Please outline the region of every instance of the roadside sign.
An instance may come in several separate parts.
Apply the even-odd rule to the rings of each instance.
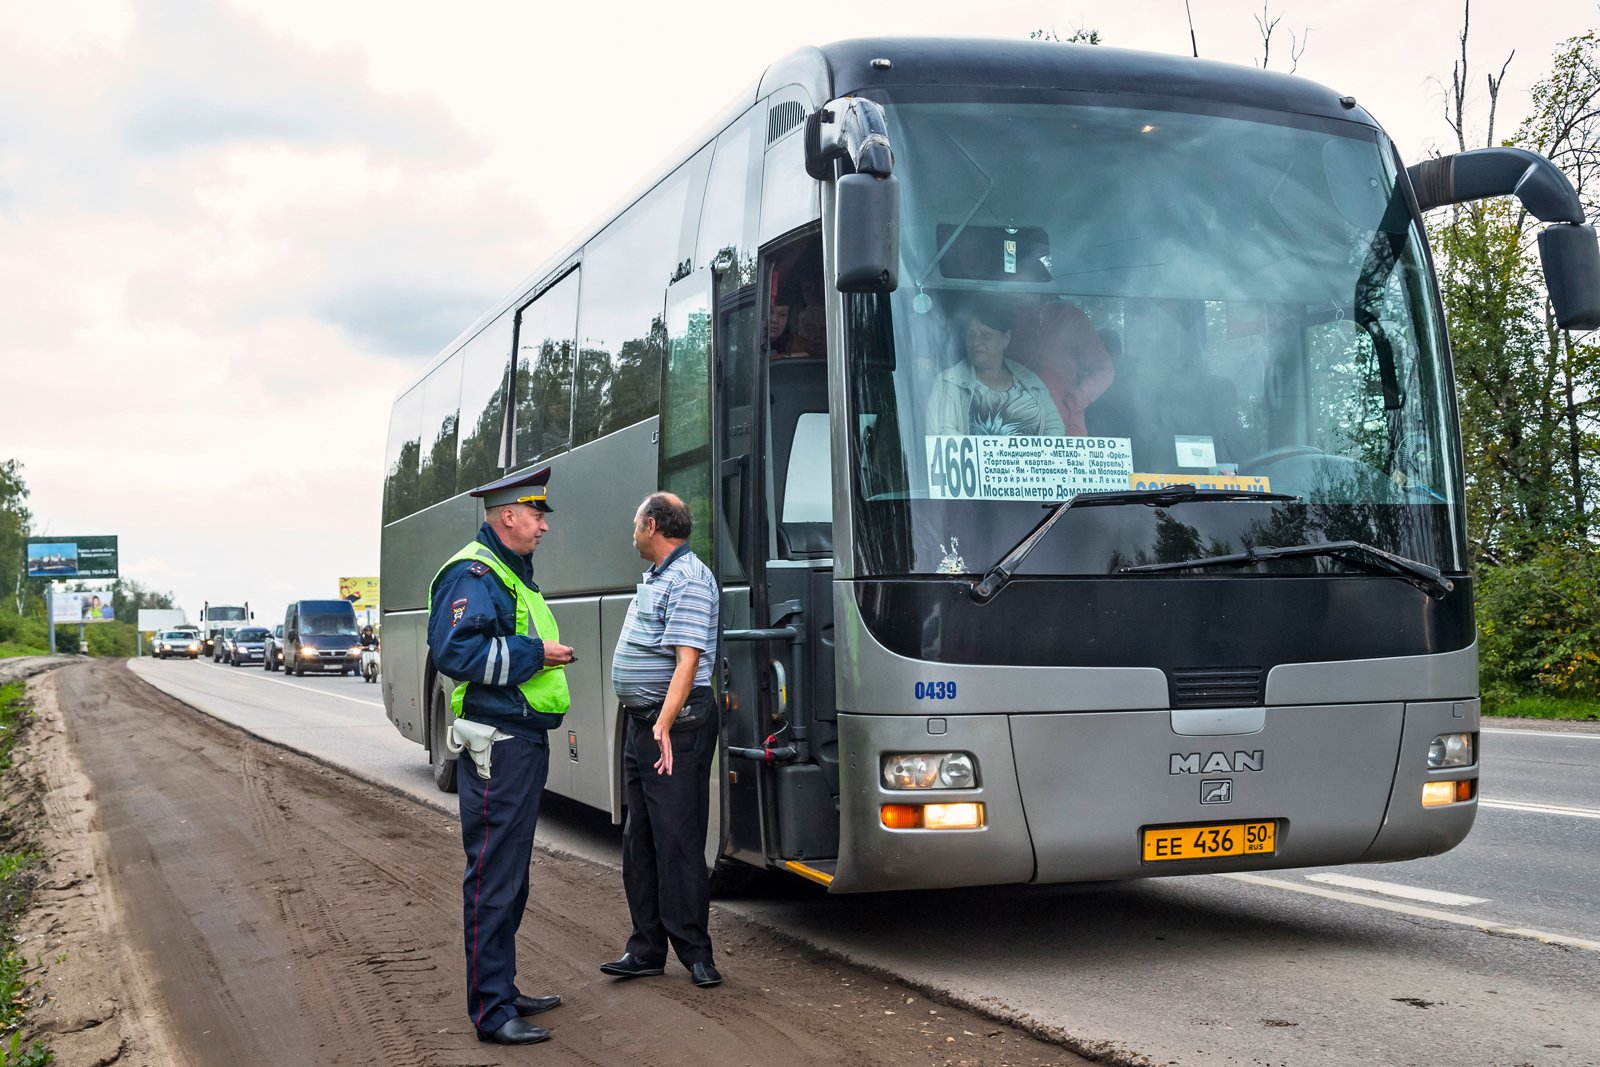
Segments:
[[[73,578],[86,579],[114,579],[119,577],[118,540],[116,535],[104,536],[29,536],[27,540],[27,577],[57,580]]]
[[[173,629],[187,624],[186,613],[181,609],[138,609],[136,630],[143,632],[153,632]]]
[[[111,589],[66,592],[58,590],[52,595],[52,620],[56,625],[89,624],[115,621]]]
[[[376,577],[340,577],[339,582],[339,599],[351,601],[355,610],[360,611],[378,608],[380,601],[380,579]]]

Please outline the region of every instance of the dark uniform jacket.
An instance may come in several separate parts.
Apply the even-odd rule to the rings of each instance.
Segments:
[[[433,594],[428,627],[428,643],[436,668],[449,678],[470,683],[464,696],[463,717],[542,744],[548,743],[544,731],[561,725],[563,717],[533,710],[517,686],[533,677],[544,666],[544,642],[535,635],[516,636],[516,599],[486,564],[465,559],[452,564],[440,578]],[[491,549],[510,570],[536,592],[530,556],[520,556],[507,549],[487,522],[480,527],[476,540]],[[505,638],[503,650],[509,653],[510,670],[507,678],[498,659],[491,667],[491,652],[497,638]],[[491,670],[493,679],[505,684],[485,684]]]

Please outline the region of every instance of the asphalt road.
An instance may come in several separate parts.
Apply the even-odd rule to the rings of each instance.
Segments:
[[[1485,728],[1481,809],[1473,835],[1449,855],[1396,864],[1272,872],[1265,877],[1194,877],[1064,886],[1022,886],[864,896],[831,896],[796,878],[722,906],[951,999],[1057,1033],[1073,1049],[1139,1062],[1190,1064],[1600,1064],[1600,733],[1553,725],[1534,729]],[[256,669],[144,660],[133,665],[138,674],[187,704],[447,811],[455,799],[434,791],[422,749],[398,737],[384,716],[377,687],[342,677],[285,678]],[[540,822],[545,845],[616,864],[619,838],[605,817],[574,806],[551,805]]]

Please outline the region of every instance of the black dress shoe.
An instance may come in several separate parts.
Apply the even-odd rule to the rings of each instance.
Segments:
[[[711,963],[697,963],[692,965],[691,970],[692,981],[697,987],[708,988],[720,985],[722,981],[721,975]]]
[[[479,1032],[479,1040],[506,1045],[524,1045],[542,1042],[550,1036],[546,1029],[534,1025],[517,1015],[491,1033]]]
[[[513,1005],[520,1016],[531,1016],[551,1009],[561,1004],[561,997],[557,995],[534,997],[520,995],[514,999]]]
[[[627,952],[618,960],[601,964],[600,969],[605,974],[617,977],[627,978],[664,975],[664,963],[650,964],[629,952]]]

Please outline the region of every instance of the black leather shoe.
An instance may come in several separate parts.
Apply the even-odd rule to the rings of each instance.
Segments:
[[[506,1045],[524,1045],[542,1042],[550,1036],[547,1030],[532,1024],[518,1016],[509,1020],[499,1028],[491,1033],[479,1033],[479,1040]]]
[[[721,975],[711,963],[697,963],[692,965],[691,972],[692,981],[697,987],[706,988],[719,986],[722,981]]]
[[[631,978],[651,976],[658,976],[664,974],[664,964],[650,964],[628,951],[618,960],[601,964],[600,969],[604,974],[624,978]]]
[[[551,1009],[561,1004],[561,997],[557,995],[534,997],[520,995],[514,999],[513,1004],[519,1016],[532,1016]]]

